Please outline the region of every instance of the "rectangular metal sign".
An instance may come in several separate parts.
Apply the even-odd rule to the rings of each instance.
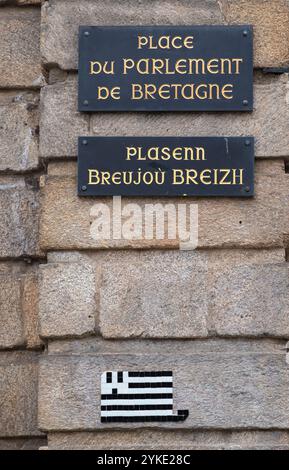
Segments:
[[[79,34],[79,111],[251,111],[253,107],[253,31],[251,25],[241,26],[141,26],[109,27],[81,26]]]
[[[254,196],[254,137],[79,137],[78,171],[78,195],[83,196],[111,196],[115,195],[128,196],[214,196],[243,197]]]

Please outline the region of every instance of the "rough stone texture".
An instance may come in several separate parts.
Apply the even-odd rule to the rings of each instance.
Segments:
[[[122,2],[94,0],[85,0],[81,2],[74,0],[51,0],[43,6],[42,41],[42,56],[45,64],[58,64],[62,69],[73,70],[77,69],[77,40],[78,26],[85,24],[101,25],[178,24],[253,24],[255,34],[255,46],[254,61],[255,67],[281,66],[289,63],[289,8],[287,0],[222,0],[218,1],[212,0],[168,0],[160,2],[156,0],[143,0],[136,2],[132,0],[126,0]]]
[[[206,322],[208,311],[207,287],[205,291],[207,268],[207,257],[190,252],[171,251],[154,253],[148,252],[141,254],[114,257],[103,265],[101,272],[100,309],[100,322],[101,332],[104,337],[202,337],[208,335]]]
[[[0,86],[8,88],[34,87],[37,88],[44,84],[44,77],[41,69],[39,40],[40,36],[40,10],[35,8],[29,8],[18,9],[8,7],[1,10],[0,25]]]
[[[17,0],[17,4],[21,5],[19,6],[26,5],[39,5],[45,0]]]
[[[80,2],[76,0],[51,0],[42,7],[42,19],[41,50],[44,63],[49,64],[58,64],[61,68],[69,70],[77,69],[77,42],[79,25],[91,24],[96,25],[132,25],[149,24],[153,25],[160,24],[219,24],[223,22],[223,16],[219,7],[217,0],[167,0],[160,2],[156,0],[126,0],[119,2],[112,0],[84,0]]]
[[[41,5],[42,1],[45,1],[43,0],[0,0],[0,6],[5,5],[17,5],[21,6],[34,5]]]
[[[51,253],[48,257],[48,264],[42,266],[43,279],[41,291],[42,299],[40,313],[42,320],[42,335],[46,337],[73,337],[88,333],[93,333],[95,328],[93,320],[87,322],[87,317],[99,316],[101,334],[106,338],[192,338],[218,336],[272,337],[289,338],[288,314],[289,296],[289,268],[285,261],[284,250],[256,250],[252,250],[150,251],[130,251],[102,252],[87,255],[75,252]],[[86,287],[87,293],[77,289],[77,285]],[[86,305],[92,298],[92,308]],[[96,292],[96,305],[94,298]]]
[[[37,183],[37,177],[26,178],[2,176],[0,179],[0,209],[1,213],[0,236],[0,257],[5,258],[9,257],[32,256],[40,255],[38,244],[39,229],[38,224],[38,215],[39,209],[38,192],[35,186]]]
[[[289,59],[289,4],[287,0],[220,0],[220,4],[226,21],[230,24],[252,24],[254,27],[254,61],[257,67],[267,67],[288,65]]]
[[[277,353],[282,353],[285,361],[289,345],[284,339],[246,338],[209,338],[204,341],[203,339],[188,339],[185,341],[180,341],[173,339],[156,339],[152,340],[144,338],[138,339],[114,339],[106,340],[98,336],[87,338],[48,340],[48,352],[50,356],[59,355],[75,355],[79,356],[88,354],[97,354],[114,355],[121,354],[122,356],[133,355],[144,355],[151,354],[153,345],[155,351],[160,351],[164,354],[172,354],[172,351],[181,351],[182,354],[189,356],[193,354],[224,353],[234,355],[237,351],[241,354],[251,353],[268,354],[274,355]]]
[[[38,331],[38,283],[37,266],[26,267],[24,263],[18,262],[10,262],[0,264],[0,349],[9,349],[19,347],[27,347],[30,349],[37,349],[42,345]]]
[[[23,307],[24,322],[24,326],[26,335],[26,345],[28,349],[38,349],[44,344],[40,338],[39,313],[39,280],[38,267],[34,268],[36,269],[25,274],[23,282],[23,299],[22,303]]]
[[[254,92],[255,96],[254,113],[96,113],[90,117],[86,114],[77,112],[77,79],[76,75],[71,74],[67,80],[44,87],[41,97],[42,105],[40,128],[40,153],[42,157],[60,157],[77,155],[77,137],[81,135],[93,134],[101,136],[122,135],[148,136],[153,135],[164,136],[169,135],[184,136],[201,135],[199,136],[215,135],[242,136],[253,135],[256,141],[255,154],[259,157],[282,157],[288,155],[289,137],[288,123],[289,119],[288,92],[288,75],[263,75],[255,74]],[[89,118],[91,122],[89,133]],[[62,131],[65,122],[65,132]]]
[[[197,198],[199,199],[187,198],[170,199],[170,203],[177,204],[198,204],[199,218],[199,247],[284,247],[284,236],[289,233],[288,201],[289,193],[288,175],[284,171],[284,162],[275,160],[262,160],[256,162],[255,186],[255,197],[251,199]],[[42,208],[40,237],[42,250],[66,250],[115,247],[124,248],[146,248],[157,247],[166,248],[179,247],[179,240],[168,239],[158,240],[93,239],[90,232],[92,223],[96,219],[91,212],[93,205],[104,202],[111,208],[112,198],[103,199],[79,198],[76,194],[76,177],[71,174],[76,172],[76,165],[54,164],[52,173],[47,177],[41,179],[42,191]],[[144,204],[167,203],[167,199],[129,199],[122,198],[123,206],[129,202],[138,203],[143,210]],[[55,173],[59,167],[59,176]],[[67,168],[66,176],[62,175]]]
[[[89,264],[86,265],[78,263],[61,263],[57,264],[41,265],[40,307],[40,327],[41,335],[45,337],[74,335],[79,336],[94,332],[95,328],[95,316],[96,312],[95,293],[95,280],[93,271]]]
[[[246,266],[235,266],[230,269],[224,269],[224,273],[217,275],[213,286],[212,299],[212,323],[217,335],[248,336],[254,336],[260,334],[267,336],[274,336],[287,337],[289,334],[289,324],[288,320],[289,310],[289,267],[287,262],[282,264],[260,265],[250,266],[250,269]]]
[[[278,264],[263,264],[261,259],[257,265],[251,258],[240,260],[224,250],[218,252],[180,252],[172,251],[115,253],[108,257],[103,256],[103,261],[96,261],[96,266],[101,265],[100,282],[100,330],[105,338],[146,337],[203,337],[215,335],[226,336],[270,336],[289,337],[289,268],[285,262]]]
[[[105,431],[93,433],[85,432],[63,433],[50,433],[48,438],[49,450],[172,450],[170,449],[180,450],[289,450],[289,433],[278,431],[257,431],[247,432],[221,431],[217,432],[211,431],[206,432],[174,431],[140,430],[126,431]]]
[[[0,417],[0,437],[12,437],[37,436],[40,434],[37,427],[37,398],[38,376],[38,355],[33,353],[17,352],[9,353],[0,353],[0,394],[1,398]]]
[[[242,429],[246,428],[263,429],[288,429],[289,403],[288,389],[289,385],[289,370],[285,360],[285,340],[282,348],[272,353],[270,346],[267,351],[252,352],[249,348],[244,352],[239,351],[236,343],[234,352],[229,348],[218,352],[207,349],[206,353],[198,352],[196,346],[191,349],[187,346],[182,350],[183,342],[175,341],[168,352],[162,345],[163,341],[158,344],[151,342],[150,351],[144,353],[140,343],[138,354],[121,354],[120,350],[115,354],[106,354],[104,349],[97,354],[43,357],[41,361],[39,391],[39,428],[54,431],[70,431],[141,427],[184,429]],[[174,402],[176,409],[189,409],[189,415],[185,422],[179,423],[132,423],[100,424],[100,379],[101,373],[108,370],[172,370],[174,374]]]
[[[89,134],[89,117],[83,113],[77,112],[77,94],[76,81],[74,76],[70,76],[66,81],[53,84],[42,88],[41,93],[40,141],[40,153],[44,156],[64,156],[77,155],[77,148],[78,136]]]
[[[64,71],[63,70],[56,67],[49,70],[48,84],[53,84],[59,82],[65,82],[68,77],[68,72]]]
[[[9,438],[7,439],[0,439],[0,451],[7,450],[15,451],[24,450],[39,450],[40,447],[45,446],[47,442],[46,438]]]
[[[0,139],[1,143],[0,150],[0,171],[13,171],[17,172],[33,170],[38,167],[38,97],[36,94],[21,92],[17,93],[13,92],[0,92]]]
[[[5,275],[5,276],[0,275],[0,349],[10,348],[23,346],[25,342],[25,338],[23,324],[21,300],[21,280],[14,277]]]

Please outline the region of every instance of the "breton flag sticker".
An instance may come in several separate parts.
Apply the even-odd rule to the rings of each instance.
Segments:
[[[184,421],[189,415],[189,410],[174,410],[173,397],[173,371],[167,371],[137,372],[133,371],[111,371],[105,372],[101,375],[101,423],[159,422],[177,422]]]

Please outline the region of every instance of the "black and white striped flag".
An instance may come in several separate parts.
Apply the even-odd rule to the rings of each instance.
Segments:
[[[101,377],[101,422],[105,423],[122,422],[134,422],[171,421],[176,422],[185,420],[189,414],[188,410],[180,410],[174,413],[173,404],[173,373],[169,371],[138,372],[132,371],[111,371],[109,372],[104,372]]]

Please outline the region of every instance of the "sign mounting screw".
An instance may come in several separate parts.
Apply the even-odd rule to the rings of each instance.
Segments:
[[[84,36],[88,37],[90,34],[90,32],[89,31],[85,31],[84,34]]]
[[[245,189],[246,192],[250,192],[250,187],[248,186],[246,186]]]
[[[82,191],[86,191],[87,190],[87,186],[83,185],[81,188]]]
[[[88,100],[84,100],[83,103],[86,107],[89,103]]]
[[[83,145],[87,145],[88,143],[88,141],[87,140],[83,140],[82,143]]]
[[[245,140],[245,145],[248,146],[252,145],[251,144],[251,141],[248,139]]]
[[[243,101],[243,105],[246,106],[250,103],[247,102],[249,101],[245,99]]]
[[[246,37],[248,36],[248,31],[247,30],[243,30],[243,36]]]

